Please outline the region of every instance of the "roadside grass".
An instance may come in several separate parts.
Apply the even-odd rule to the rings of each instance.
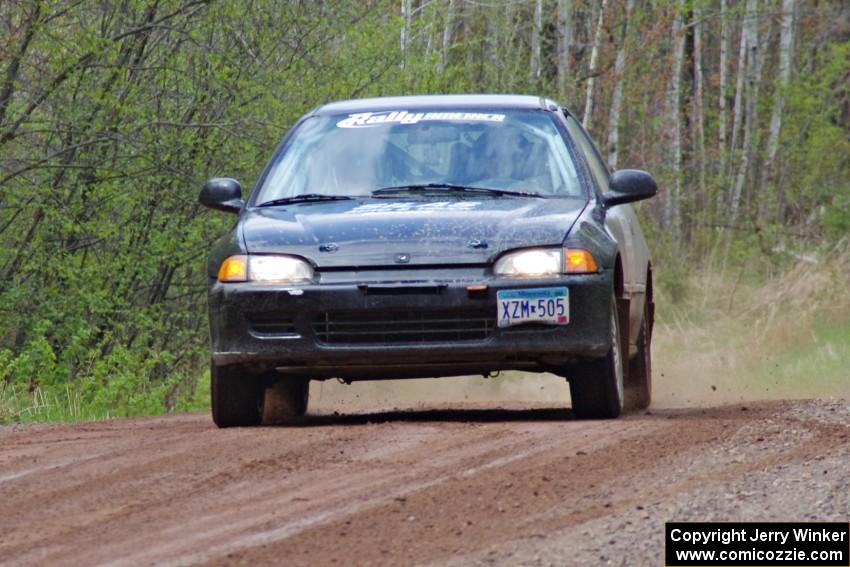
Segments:
[[[173,411],[200,411],[209,409],[209,375],[206,371],[197,381],[193,391],[174,394],[168,384],[153,386],[123,383],[96,387],[73,387],[67,384],[53,387],[37,387],[31,393],[24,387],[0,383],[0,424],[12,423],[91,421],[122,417],[131,417],[162,414],[166,413],[165,397],[170,396],[177,397],[171,404]]]
[[[94,413],[86,415],[82,411],[79,392],[73,391],[67,385],[63,392],[54,390],[48,391],[38,387],[31,393],[8,383],[0,389],[0,423],[21,422],[69,421],[102,419],[109,416],[101,416]]]
[[[688,277],[688,296],[678,304],[667,301],[662,290],[659,300],[660,315],[654,340],[654,405],[659,407],[708,405],[765,399],[789,399],[850,396],[850,247],[845,243],[820,255],[819,259],[807,258],[776,274],[766,276],[755,271],[759,268],[747,265],[725,272],[711,265]]]

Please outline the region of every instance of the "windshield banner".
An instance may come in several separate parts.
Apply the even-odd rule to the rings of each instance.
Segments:
[[[352,114],[337,123],[338,128],[363,128],[392,123],[403,124],[416,124],[422,121],[466,121],[489,122],[502,122],[505,118],[504,114],[477,113],[471,112],[445,112],[411,113],[405,110],[399,111],[368,112]]]

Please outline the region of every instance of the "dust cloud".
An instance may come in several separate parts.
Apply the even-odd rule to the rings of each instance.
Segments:
[[[845,398],[850,395],[850,296],[845,292],[850,265],[850,249],[830,255],[830,261],[815,268],[803,262],[764,281],[741,283],[742,278],[710,272],[699,274],[690,281],[691,295],[688,302],[682,306],[665,305],[653,341],[653,407],[703,407],[762,400]]]
[[[371,412],[405,410],[422,410],[448,407],[452,406],[506,408],[519,404],[531,404],[557,408],[569,406],[569,387],[564,379],[551,374],[544,374],[517,372],[504,372],[496,377],[466,376],[435,379],[410,379],[355,382],[348,386],[335,380],[310,383],[310,414]]]

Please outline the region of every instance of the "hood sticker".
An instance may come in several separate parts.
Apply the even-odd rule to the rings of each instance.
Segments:
[[[365,128],[377,126],[384,124],[416,124],[422,121],[464,121],[487,122],[504,122],[505,114],[498,114],[467,112],[443,112],[413,113],[404,110],[398,111],[367,112],[352,114],[337,123],[338,128]]]
[[[450,202],[439,201],[426,203],[414,202],[376,203],[364,204],[350,209],[348,213],[362,214],[369,213],[421,212],[456,211],[468,211],[478,208],[481,203],[474,201],[462,201]]]

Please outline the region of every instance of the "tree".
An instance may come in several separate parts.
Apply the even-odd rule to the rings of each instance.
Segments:
[[[706,159],[703,102],[704,97],[703,66],[703,13],[701,5],[698,0],[693,6],[693,87],[694,85],[692,112],[693,136],[698,167],[699,193],[700,204],[704,204],[707,196],[706,181]]]
[[[747,0],[747,12],[744,19],[744,32],[746,36],[745,42],[747,55],[746,60],[747,77],[746,92],[746,116],[744,128],[743,147],[742,156],[735,181],[729,212],[730,222],[733,226],[738,216],[744,186],[750,166],[755,156],[755,139],[758,120],[758,103],[761,68],[758,27],[758,0]]]
[[[599,8],[598,19],[594,34],[588,70],[588,78],[586,87],[585,102],[585,106],[582,123],[585,129],[590,129],[592,120],[594,97],[595,76],[597,72],[597,68],[599,48],[603,31],[604,14],[606,8],[607,0],[602,0]]]
[[[448,51],[451,47],[454,34],[455,18],[455,0],[448,0],[445,12],[445,19],[443,25],[443,30],[441,40],[441,44],[440,63],[438,71],[442,72],[446,67],[448,58]]]
[[[763,166],[760,186],[762,191],[773,188],[776,184],[775,162],[777,154],[786,92],[791,78],[793,57],[794,29],[796,6],[796,0],[782,0],[782,17],[778,58],[777,80],[775,87],[765,159]],[[760,205],[760,217],[764,217],[766,207],[763,199]],[[782,215],[781,209],[782,196],[778,195],[780,220]]]
[[[530,82],[536,82],[541,76],[541,41],[543,4],[543,0],[536,0],[534,7],[534,14],[531,39],[530,74]]]
[[[672,164],[672,190],[665,196],[662,221],[664,227],[670,229],[676,242],[680,233],[681,212],[680,208],[681,190],[682,160],[680,103],[681,95],[681,73],[684,55],[685,35],[683,20],[684,0],[679,0],[674,6],[674,15],[672,27],[672,60],[670,81],[667,94],[666,107],[666,120],[667,136],[670,146],[670,160]]]
[[[571,56],[574,30],[573,25],[574,0],[558,0],[558,32],[559,36],[558,47],[557,85],[559,97],[566,97],[566,82],[571,69]]]
[[[622,95],[625,79],[624,80],[626,55],[628,41],[629,21],[634,5],[634,0],[627,0],[622,25],[621,43],[617,51],[614,70],[615,80],[608,120],[608,165],[612,170],[617,168],[618,153],[619,131],[620,114],[622,105]]]
[[[748,46],[747,44],[748,36],[745,16],[744,20],[741,27],[738,58],[736,68],[736,81],[734,98],[732,127],[730,144],[727,149],[729,156],[726,160],[727,169],[724,173],[727,177],[734,166],[735,162],[734,158],[738,148],[739,134],[743,121],[743,95],[745,82],[744,81],[747,59]]]
[[[400,64],[402,69],[404,68],[405,60],[408,50],[410,42],[413,12],[412,0],[401,0],[401,12],[404,22],[400,32],[400,48],[402,56]]]
[[[719,78],[718,111],[718,146],[719,164],[718,171],[721,176],[726,173],[726,159],[729,149],[726,144],[728,127],[727,122],[727,86],[728,64],[729,34],[729,18],[727,6],[728,0],[720,0],[720,10],[721,28],[719,52]]]

